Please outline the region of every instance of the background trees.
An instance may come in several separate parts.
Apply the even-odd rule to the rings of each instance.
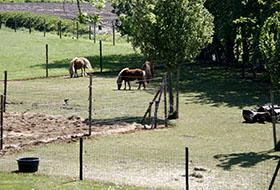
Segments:
[[[275,0],[242,0],[238,1],[230,0],[223,1],[213,0],[207,0],[205,5],[215,18],[215,34],[214,41],[211,47],[213,46],[219,61],[229,65],[235,65],[242,68],[242,77],[245,77],[245,69],[250,70],[255,78],[257,77],[256,72],[260,70],[263,72],[265,63],[259,47],[260,36],[262,28],[266,19],[272,15],[277,9],[278,11],[280,7],[279,1]]]

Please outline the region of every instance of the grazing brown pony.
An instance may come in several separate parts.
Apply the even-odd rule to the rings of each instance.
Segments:
[[[118,75],[117,81],[118,89],[119,91],[121,88],[123,79],[125,81],[125,85],[124,90],[126,90],[126,83],[128,83],[129,89],[130,91],[131,89],[130,81],[138,80],[139,82],[138,91],[140,88],[142,83],[145,89],[147,85],[146,82],[146,75],[145,71],[144,71],[140,69],[135,69],[123,68]]]
[[[69,71],[71,79],[73,77],[78,77],[78,73],[77,70],[80,69],[81,69],[81,76],[87,76],[87,74],[85,70],[86,66],[89,70],[92,70],[92,68],[91,64],[88,59],[87,59],[83,57],[77,58],[79,57],[75,57],[75,59],[74,57],[70,63]]]
[[[142,71],[143,69],[146,73],[146,78],[148,84],[152,79],[154,76],[154,72],[152,63],[150,61],[146,61],[142,66]]]

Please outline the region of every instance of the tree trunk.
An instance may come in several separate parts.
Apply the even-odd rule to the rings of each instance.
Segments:
[[[242,78],[246,77],[245,76],[245,64],[248,63],[249,59],[249,55],[248,48],[247,39],[246,35],[245,26],[241,26],[241,33],[243,49],[242,60]]]
[[[81,14],[80,1],[81,0],[77,0],[77,6],[79,13],[80,14]]]
[[[172,71],[171,67],[168,67],[168,83],[169,99],[169,113],[173,114],[172,113],[174,112],[174,107],[173,109],[174,104],[173,99],[172,82],[172,75],[171,71]]]
[[[279,151],[280,150],[279,146],[279,142],[276,134],[276,118],[274,108],[274,87],[272,83],[271,82],[270,89],[270,95],[272,108],[271,115],[272,119],[273,133],[274,149],[275,151]]]
[[[178,119],[179,117],[179,87],[180,73],[180,66],[178,63],[177,68],[177,72],[176,87],[176,105],[175,118]]]
[[[216,60],[214,60],[218,63],[220,63],[220,57],[218,47],[218,40],[216,36],[214,36],[213,41],[213,47],[215,52],[215,56]]]
[[[227,36],[226,43],[226,61],[229,63],[233,63],[234,61],[234,41],[230,35],[228,38]]]

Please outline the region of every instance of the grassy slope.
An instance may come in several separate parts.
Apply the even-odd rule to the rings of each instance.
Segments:
[[[70,38],[65,38],[59,39],[59,36],[47,34],[51,37],[44,38],[42,33],[36,32],[29,36],[27,32],[21,31],[14,33],[9,30],[0,30],[1,51],[0,52],[0,78],[3,78],[3,71],[7,70],[9,74],[9,79],[18,79],[45,76],[46,60],[46,44],[48,44],[49,53],[49,76],[56,75],[64,75],[69,73],[68,71],[69,63],[73,57],[87,57],[91,62],[95,72],[100,70],[99,57],[99,43],[94,44],[93,41],[85,40],[84,39],[74,40]],[[122,68],[122,64],[126,65],[130,62],[135,64],[134,60],[139,57],[129,45],[125,43],[118,43],[113,47],[111,42],[103,42],[103,52],[104,60],[103,71],[114,70]],[[119,56],[122,54],[126,54],[123,56]],[[115,61],[117,57],[117,62]]]
[[[86,142],[88,151],[93,155],[101,148],[102,152],[109,155],[114,151],[114,155],[111,159],[115,159],[124,152],[128,152],[137,157],[146,160],[141,155],[152,153],[151,157],[163,156],[167,160],[177,159],[181,162],[184,158],[179,156],[184,154],[184,147],[189,147],[193,165],[199,165],[210,169],[212,173],[218,173],[214,180],[208,181],[215,190],[215,183],[223,181],[229,182],[246,178],[251,188],[255,189],[253,185],[263,185],[267,188],[267,183],[275,166],[273,163],[268,170],[267,162],[279,160],[279,155],[270,151],[273,146],[271,124],[245,124],[241,115],[242,109],[264,104],[269,101],[268,86],[240,79],[234,70],[228,70],[218,67],[187,65],[182,68],[180,106],[180,119],[170,122],[176,126],[168,130],[148,131],[124,135],[116,135],[105,137],[98,137]],[[93,60],[98,60],[94,51],[89,50],[88,46],[95,48],[87,41],[77,41],[69,39],[59,40],[55,37],[44,39],[38,35],[32,36],[33,44],[38,47],[44,46],[45,40],[58,50],[53,52],[55,56],[50,61],[58,63],[74,55],[93,56]],[[111,105],[118,104],[123,100],[129,100],[130,95],[145,96],[149,91],[141,93],[133,91],[129,92],[120,92],[112,90],[115,86],[115,75],[108,73],[104,75],[95,75],[96,84],[95,88],[103,91],[95,90],[96,96],[102,98],[102,94],[110,94],[118,98],[111,98]],[[63,164],[65,156],[64,148],[69,146],[55,144],[32,149],[33,153],[52,161],[61,160],[62,167],[68,167]],[[138,58],[128,54],[132,49],[123,44],[107,55],[108,69],[121,69],[121,60],[128,61]],[[45,89],[51,89],[54,84],[67,84],[67,78],[54,79],[19,82],[12,83],[9,92],[21,92],[20,85],[38,87],[45,85]],[[9,55],[8,49],[17,48],[21,51],[12,51],[20,55],[24,41],[30,35],[22,33],[17,46],[15,41],[8,42],[7,38],[18,38],[12,33],[0,31],[0,39],[5,42],[6,46],[0,48],[6,48],[4,52]],[[13,71],[12,66],[3,65],[12,55],[4,57],[2,52],[0,59],[0,70],[7,69],[15,74],[10,78],[19,78],[36,76],[33,71],[37,69],[43,74],[43,66],[37,68],[35,67],[24,76],[17,71]],[[39,52],[35,47],[30,55],[21,57],[13,56],[14,61],[26,63],[30,61],[29,67],[37,63],[30,58]],[[89,81],[85,78],[75,79],[75,86],[86,86]],[[67,74],[66,61],[63,67],[53,69],[52,73]],[[111,118],[119,114],[120,110],[111,108],[109,112]],[[261,173],[269,172],[263,180],[260,176],[254,177],[255,173]],[[10,157],[4,157],[3,160],[10,161],[21,154]],[[105,105],[106,101],[96,101],[94,106],[100,106],[99,102]],[[87,88],[85,88],[78,93],[87,94]],[[54,150],[58,150],[55,157],[51,154]],[[159,150],[160,155],[155,155],[154,150]],[[103,118],[98,113],[94,118]],[[42,173],[48,174],[48,171],[42,169]],[[71,48],[80,46],[79,50]],[[45,53],[41,53],[39,57],[43,57]],[[108,162],[113,161],[108,157]],[[143,151],[137,152],[137,148]],[[59,51],[62,47],[63,52]],[[113,64],[114,60],[118,63]]]

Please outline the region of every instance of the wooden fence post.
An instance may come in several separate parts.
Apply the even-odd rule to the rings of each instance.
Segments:
[[[94,43],[96,43],[96,24],[94,24]]]
[[[164,113],[165,123],[165,127],[169,126],[168,125],[168,121],[167,106],[167,87],[166,89],[167,84],[166,77],[166,72],[163,77],[164,77]]]
[[[80,174],[79,177],[80,175],[80,180],[83,180],[83,137],[80,137]]]
[[[103,64],[102,51],[102,40],[100,40],[100,72],[102,73],[103,68]]]
[[[46,44],[46,77],[48,77],[48,44]]]
[[[276,118],[274,110],[274,91],[273,84],[271,84],[270,87],[271,105],[272,103],[272,117],[271,115],[272,119],[273,130],[273,134],[274,148],[276,152],[277,150],[277,142],[278,142],[276,134]]]
[[[113,46],[115,46],[115,26],[114,21],[112,21],[112,25],[113,35]]]
[[[79,24],[80,23],[76,22],[76,26],[77,32],[76,30],[77,34],[77,39],[79,39]]]
[[[88,118],[89,126],[89,136],[91,136],[91,132],[92,128],[91,130],[92,122],[92,74],[90,74],[90,78],[89,91],[89,120]]]
[[[31,34],[31,18],[29,18],[29,34]]]
[[[89,40],[91,40],[91,35],[92,31],[91,30],[91,26],[89,24]]]
[[[153,121],[151,127],[152,128],[157,128],[157,113],[159,106],[159,105],[163,91],[164,91],[164,80],[163,78],[162,83],[160,88],[160,92],[159,96],[158,101],[156,101],[155,105],[155,109]]]
[[[44,17],[44,38],[46,35],[46,19]]]
[[[16,21],[16,17],[14,17],[14,30],[16,33],[16,25],[17,25]]]
[[[7,111],[6,110],[6,102],[7,98],[6,100],[7,94],[7,71],[5,71],[4,74],[4,92],[3,107],[3,112]]]
[[[2,26],[2,17],[0,13],[0,30]]]
[[[180,67],[181,66],[177,65],[177,71],[176,86],[176,118],[179,118],[179,88],[180,74]]]
[[[185,170],[186,184],[186,190],[189,190],[189,179],[188,178],[189,174],[188,169],[189,171],[189,151],[187,146],[185,149],[185,157],[186,155],[185,160]]]
[[[75,37],[75,21],[73,21],[73,40]]]
[[[62,32],[62,23],[63,22],[59,21],[59,34],[61,40]]]
[[[153,99],[149,104],[149,106],[143,117],[141,121],[141,123],[142,125],[147,115],[148,114],[149,114],[149,118],[152,118],[150,116],[151,112],[150,114],[152,106],[159,94],[160,94],[161,88],[157,91],[157,92]],[[144,128],[146,128],[145,126]]]
[[[4,139],[3,138],[3,120],[4,116],[3,118],[4,106],[4,97],[5,96],[1,95],[1,119],[0,117],[1,121],[1,138],[0,145],[1,143],[0,147],[1,145],[1,150],[3,150]]]

